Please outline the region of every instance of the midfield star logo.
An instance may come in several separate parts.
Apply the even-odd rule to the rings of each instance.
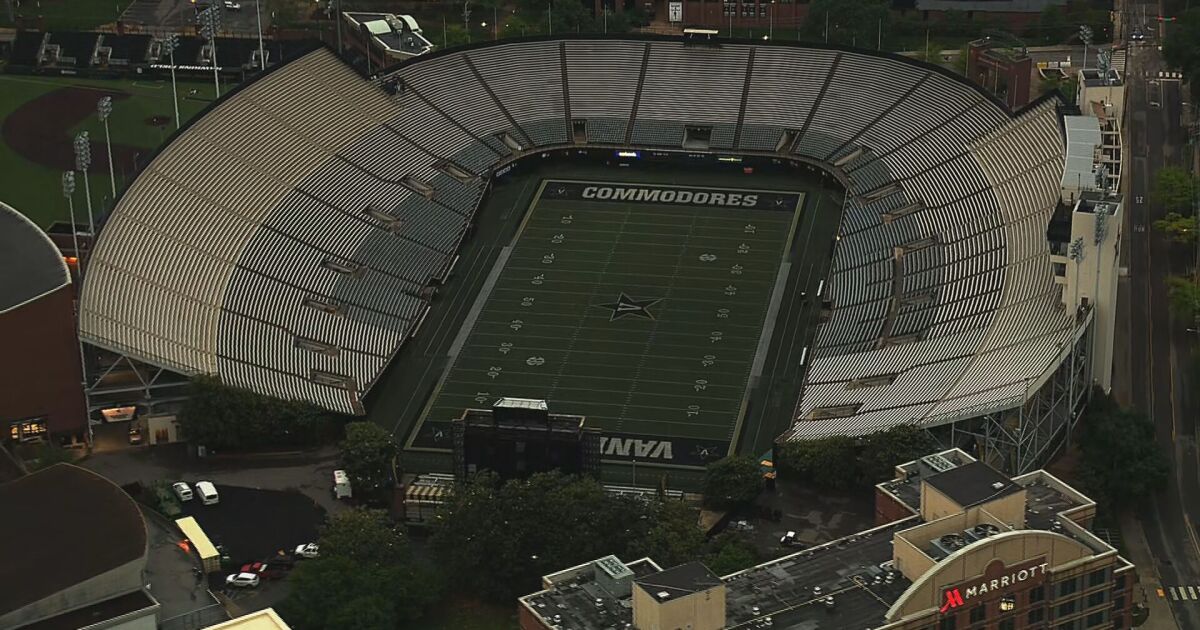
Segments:
[[[1045,576],[1048,562],[1036,562],[1020,569],[1013,568],[1007,573],[998,577],[989,579],[983,579],[976,583],[972,583],[968,586],[957,586],[944,591],[944,601],[939,610],[944,613],[965,605],[966,601],[993,591],[1010,587],[1040,575]]]
[[[631,316],[644,318],[654,320],[653,315],[649,312],[648,308],[658,303],[662,298],[643,300],[638,300],[633,298],[622,292],[615,302],[597,305],[597,306],[611,311],[610,321],[626,316]]]

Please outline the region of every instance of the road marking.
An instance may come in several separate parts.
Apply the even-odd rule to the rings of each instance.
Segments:
[[[1196,592],[1192,586],[1187,586],[1189,597],[1194,600],[1198,598]]]
[[[1169,587],[1169,591],[1171,595],[1171,599],[1173,600],[1177,600],[1179,599],[1178,594],[1175,587]]]

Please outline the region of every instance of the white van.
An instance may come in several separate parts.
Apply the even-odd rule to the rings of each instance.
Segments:
[[[201,502],[205,505],[214,505],[219,503],[219,495],[214,485],[208,481],[199,481],[194,486],[201,499]]]
[[[183,502],[191,501],[193,498],[193,494],[192,490],[186,482],[177,482],[171,485],[175,494],[180,501]]]
[[[352,498],[352,490],[350,480],[345,470],[334,470],[333,474],[334,478],[334,489],[335,499]]]

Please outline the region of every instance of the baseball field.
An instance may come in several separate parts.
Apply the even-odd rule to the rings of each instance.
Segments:
[[[112,190],[104,130],[97,114],[97,101],[106,95],[113,98],[113,109],[109,121],[114,175],[118,192],[155,150],[176,128],[170,80],[109,80],[0,74],[0,198],[44,227],[68,217],[67,204],[61,190],[61,173],[76,167],[72,140],[81,130],[89,132],[92,163],[88,171],[93,209],[98,213],[112,206]],[[180,119],[184,123],[213,100],[212,83],[178,83]],[[77,212],[86,213],[83,180],[78,178],[75,202]]]

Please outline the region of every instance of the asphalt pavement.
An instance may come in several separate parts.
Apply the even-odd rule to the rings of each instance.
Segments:
[[[1167,211],[1154,203],[1150,193],[1156,172],[1168,165],[1183,166],[1192,163],[1182,122],[1184,93],[1178,80],[1162,80],[1159,73],[1165,70],[1158,47],[1158,34],[1151,30],[1148,41],[1130,48],[1126,77],[1126,101],[1127,207],[1123,259],[1129,275],[1122,283],[1123,297],[1128,297],[1128,317],[1118,342],[1128,344],[1128,365],[1120,366],[1129,373],[1128,385],[1116,389],[1123,403],[1145,412],[1155,424],[1157,441],[1172,460],[1172,473],[1168,488],[1151,499],[1148,510],[1138,514],[1160,583],[1143,585],[1149,597],[1160,597],[1168,603],[1179,628],[1200,628],[1200,601],[1170,598],[1171,587],[1200,586],[1200,542],[1193,524],[1200,520],[1200,507],[1193,498],[1200,495],[1200,467],[1197,460],[1196,410],[1190,396],[1184,396],[1183,365],[1189,350],[1186,325],[1171,318],[1166,281],[1169,275],[1187,272],[1191,263],[1190,251],[1172,243],[1151,225]],[[1141,4],[1129,3],[1126,11],[1135,16],[1144,12]],[[1144,10],[1147,15],[1158,15],[1157,4],[1149,3]],[[1172,627],[1163,620],[1152,617],[1153,627]]]

